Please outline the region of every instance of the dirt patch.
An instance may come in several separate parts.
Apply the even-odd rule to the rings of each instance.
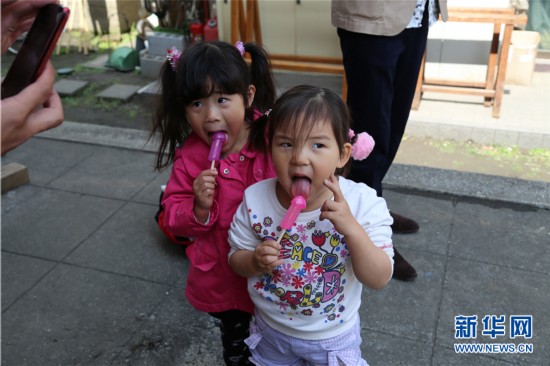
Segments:
[[[154,81],[141,76],[138,71],[126,72],[121,72],[111,69],[86,68],[85,64],[99,57],[105,58],[105,54],[92,52],[87,55],[76,52],[71,52],[66,54],[53,55],[51,61],[56,69],[71,67],[74,71],[69,75],[57,75],[56,80],[68,79],[73,80],[89,81],[89,84],[75,96],[67,97],[62,97],[65,116],[65,120],[83,123],[87,123],[117,127],[150,130],[152,114],[156,98],[150,94],[135,94],[129,102],[96,98],[96,94],[116,83],[132,85],[143,87]],[[15,56],[8,54],[2,56],[2,75],[5,75]]]
[[[501,176],[520,179],[550,182],[550,149],[521,149],[516,146],[505,146],[476,144],[472,142],[460,142],[452,140],[421,138],[405,136],[401,144],[395,160],[396,163],[406,164],[452,170]]]

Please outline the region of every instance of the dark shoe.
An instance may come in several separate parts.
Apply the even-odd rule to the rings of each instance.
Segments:
[[[413,281],[417,277],[417,273],[415,269],[406,261],[394,247],[394,269],[393,273],[392,278],[403,281]]]
[[[391,226],[393,233],[400,234],[407,234],[416,233],[419,229],[419,225],[413,220],[397,214],[390,211],[390,214],[394,221]]]

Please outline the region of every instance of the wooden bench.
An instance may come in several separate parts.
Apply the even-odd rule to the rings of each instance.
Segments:
[[[486,81],[482,82],[444,79],[425,79],[425,70],[426,55],[424,55],[419,75],[412,107],[415,111],[419,106],[423,92],[430,92],[460,94],[465,94],[483,97],[485,107],[493,106],[492,113],[493,118],[499,118],[505,81],[507,63],[512,31],[515,25],[527,25],[527,15],[516,15],[514,9],[510,8],[495,9],[491,8],[449,8],[449,21],[453,22],[480,23],[490,23],[494,25],[489,57],[487,63]],[[499,42],[501,30],[504,25],[504,33],[499,53]]]
[[[347,94],[347,84],[344,69],[341,58],[335,58],[311,56],[283,55],[279,54],[271,54],[271,64],[274,69],[293,70],[293,71],[314,72],[341,75],[342,77],[342,91],[341,93],[342,99],[346,100]]]

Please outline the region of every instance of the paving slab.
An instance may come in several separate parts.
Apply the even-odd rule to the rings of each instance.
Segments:
[[[120,100],[124,102],[128,102],[137,92],[142,87],[140,86],[124,84],[113,84],[97,94],[96,93],[96,97],[105,99],[109,99]]]
[[[108,222],[96,231],[66,258],[65,262],[85,267],[92,267],[96,269],[174,286],[183,290],[185,285],[188,263],[185,258],[185,248],[171,244],[161,233],[153,218],[159,205],[148,205],[129,202],[110,218]],[[120,229],[124,227],[132,227],[131,231],[127,232]]]
[[[182,291],[178,289],[167,294],[160,305],[151,313],[142,319],[142,325],[138,332],[134,333],[124,349],[112,363],[136,366],[167,365],[212,366],[225,364],[221,354],[219,321],[206,314],[198,312],[192,308],[186,300]]]
[[[165,169],[160,172],[158,176],[150,183],[135,196],[132,199],[133,201],[142,203],[146,203],[154,205],[158,207],[161,190],[161,186],[166,184],[168,181],[170,173],[170,169]]]
[[[428,340],[424,341],[415,341],[410,339],[406,333],[398,337],[394,335],[368,329],[362,329],[362,354],[364,359],[366,359],[369,365],[430,365],[432,351],[430,342]]]
[[[88,81],[75,80],[67,79],[61,79],[55,83],[54,87],[57,92],[61,96],[72,96],[77,94],[85,88],[89,83]]]
[[[41,188],[35,187],[31,184],[29,184],[8,192],[2,195],[1,206],[1,211],[2,217],[8,213],[13,210],[17,210],[29,200],[34,196],[42,192]]]
[[[394,244],[399,250],[404,249],[426,250],[446,256],[448,252],[455,213],[455,205],[451,197],[444,199],[427,195],[422,196],[393,191],[389,191],[384,195],[389,209],[406,217],[412,217],[420,224],[420,230],[413,235],[394,235],[392,238]]]
[[[63,124],[56,128],[42,132],[38,136],[61,141],[69,141],[81,143],[116,147],[142,151],[157,152],[158,139],[153,139],[149,140],[150,132],[142,130],[81,123],[69,121],[64,121]]]
[[[538,210],[527,207],[520,209],[504,206],[489,206],[476,203],[461,202],[457,204],[449,252],[450,256],[471,260],[481,260],[487,263],[541,273],[550,273],[550,257],[549,253],[550,235],[550,210]],[[512,261],[509,253],[515,253]],[[516,251],[518,245],[522,247],[520,251]],[[501,240],[504,234],[507,240]],[[479,230],[471,230],[472,226]],[[548,245],[539,245],[544,242]],[[498,209],[498,215],[494,214]]]
[[[84,67],[103,70],[112,70],[106,66],[108,62],[109,56],[109,54],[102,54],[87,62],[83,64]]]
[[[48,273],[56,264],[56,262],[37,258],[4,252],[1,259],[2,263],[2,309],[6,309],[18,298],[23,295],[38,283],[42,277]]]
[[[369,329],[391,335],[396,338],[393,342],[397,343],[402,338],[417,342],[432,342],[435,338],[435,331],[438,319],[438,308],[443,289],[446,257],[432,253],[408,250],[400,250],[401,254],[415,266],[419,276],[416,281],[412,282],[391,281],[382,291],[364,289],[360,312],[362,325]],[[366,331],[365,338],[370,337]]]
[[[529,365],[547,365],[550,353],[550,346],[547,341],[550,337],[550,316],[547,311],[549,302],[550,283],[548,274],[526,270],[522,270],[486,263],[486,259],[481,255],[477,261],[456,258],[450,257],[447,264],[445,284],[445,288],[441,304],[437,333],[437,344],[452,347],[457,343],[512,343],[516,345],[528,343],[533,345],[533,353],[498,353],[490,354],[492,358],[516,364]],[[460,340],[454,339],[454,329],[455,319],[457,315],[469,316],[476,315],[478,324],[475,335],[475,339],[467,340]],[[531,315],[533,319],[532,323],[534,335],[530,340],[523,337],[510,339],[510,322],[509,317],[514,315]],[[483,325],[482,320],[486,315],[505,316],[505,334],[494,339],[489,336],[482,335]]]
[[[53,180],[69,170],[93,154],[95,150],[89,145],[70,142],[39,139],[31,139],[23,146],[13,150],[8,154],[2,158],[3,163],[24,161],[28,171],[31,185],[46,186]]]
[[[93,154],[72,169],[61,175],[50,183],[50,187],[91,195],[121,199],[129,199],[138,193],[156,177],[158,173],[153,170],[154,155],[150,153],[131,150],[118,149],[107,147],[98,147]]]
[[[105,365],[123,351],[127,343],[143,324],[142,318],[153,312],[174,289],[167,286],[85,268],[80,268],[64,264],[60,264],[14,306],[3,312],[2,321],[3,340],[2,347],[2,365]]]
[[[53,260],[61,260],[82,243],[87,237],[101,226],[114,212],[120,208],[123,202],[116,200],[49,189],[39,188],[39,192],[33,196],[30,200],[22,202],[14,209],[2,216],[2,249],[15,253]],[[9,197],[2,196],[2,205],[5,199],[9,202]]]

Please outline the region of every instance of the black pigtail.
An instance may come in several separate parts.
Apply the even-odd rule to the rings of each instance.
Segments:
[[[158,133],[160,140],[156,158],[155,169],[160,170],[172,163],[175,157],[176,147],[190,131],[185,131],[185,125],[181,124],[181,119],[177,94],[177,73],[172,68],[168,60],[160,69],[160,92],[156,100],[156,108],[153,117],[153,124],[151,133],[149,139],[155,138]]]
[[[267,132],[268,130],[269,116],[269,112],[266,112],[254,121],[250,126],[249,140],[252,148],[257,151],[262,152],[266,157],[269,155],[268,140]]]
[[[276,91],[274,78],[271,69],[271,63],[268,55],[264,48],[255,43],[244,43],[245,51],[249,53],[251,57],[250,72],[251,82],[256,88],[256,92],[252,106],[258,109],[263,113],[272,108],[276,98]]]

